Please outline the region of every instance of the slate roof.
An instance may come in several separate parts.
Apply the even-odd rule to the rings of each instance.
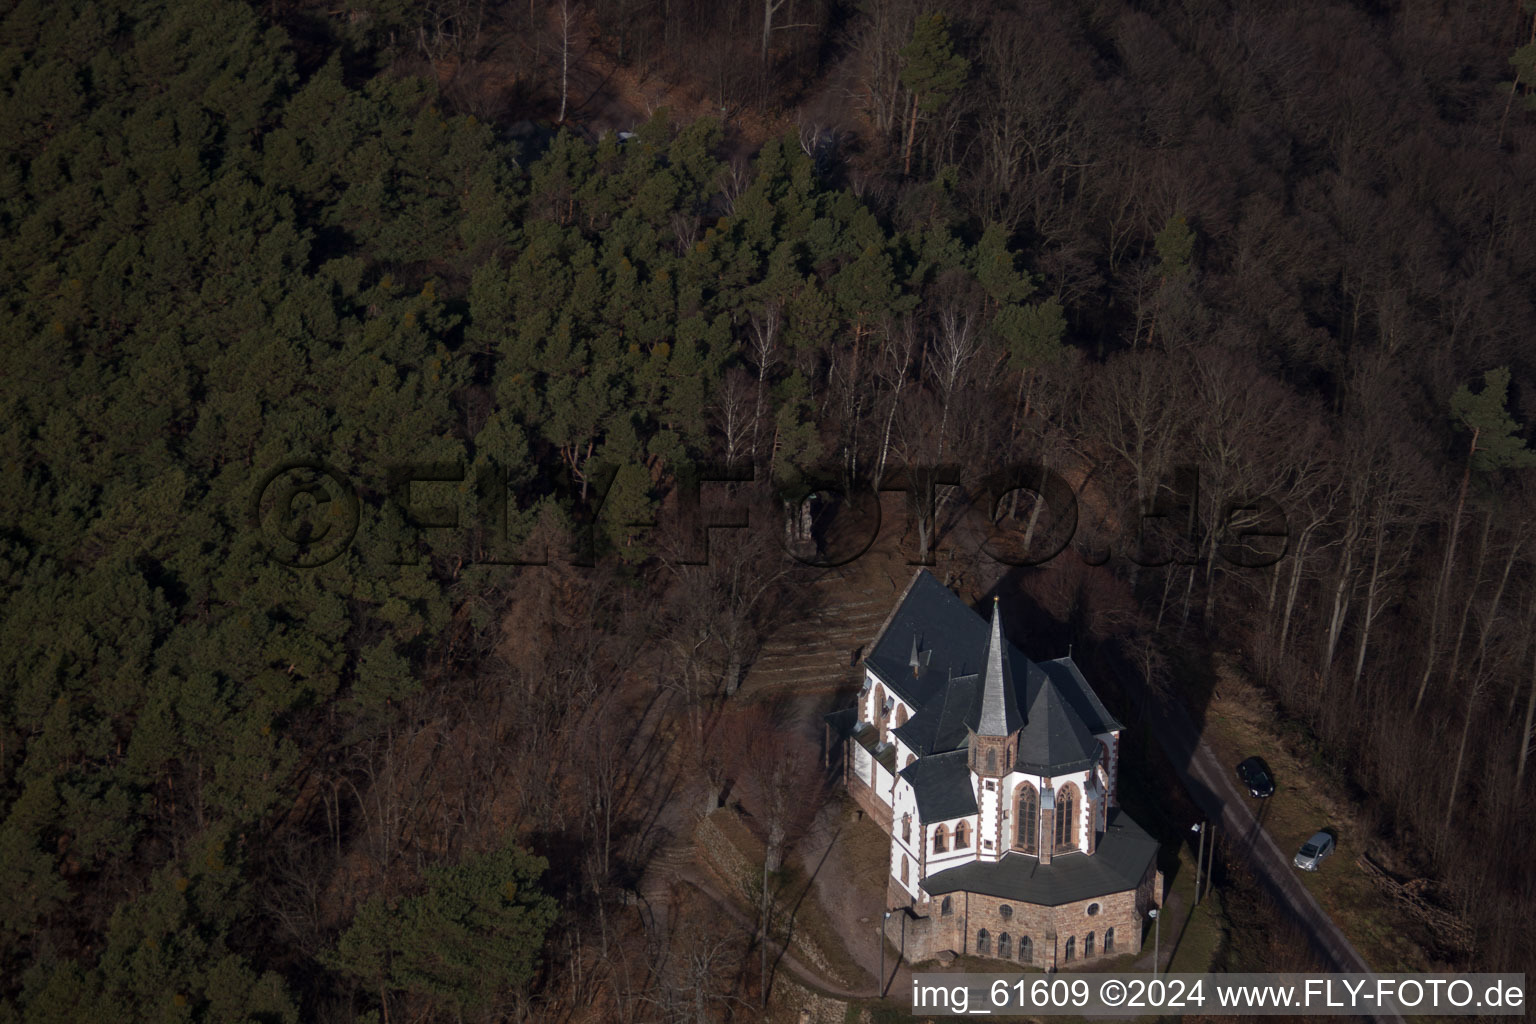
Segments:
[[[998,602],[995,597],[990,626],[985,670],[983,675],[982,706],[976,731],[978,735],[1007,737],[1022,723],[1012,682],[1012,673],[1007,651],[1008,645],[1003,640]]]
[[[1092,733],[1101,734],[1123,729],[1123,725],[1107,711],[1070,657],[1040,663],[1040,667],[1057,685],[1057,689],[1082,719],[1084,723]]]
[[[987,640],[987,623],[928,571],[919,569],[874,644],[865,662],[889,689],[914,708],[922,708],[944,686],[950,675],[971,676],[981,671]],[[919,651],[929,657],[915,672],[910,663],[914,637]]]
[[[854,733],[859,723],[859,709],[855,707],[850,707],[832,712],[824,715],[824,721],[841,738],[846,738]]]
[[[959,750],[922,758],[902,769],[899,775],[912,785],[916,799],[919,820],[926,825],[976,814],[978,810],[965,751]]]
[[[894,730],[895,734],[920,757],[964,748],[968,746],[967,722],[974,722],[979,711],[981,692],[981,678],[975,674],[951,679],[904,724]]]
[[[1015,764],[1018,768],[1029,771],[1060,773],[1086,769],[1098,761],[1100,752],[1098,743],[1083,720],[1066,700],[1056,682],[1037,667],[1038,675],[1031,674],[1025,724],[1020,734]]]
[[[865,663],[891,692],[916,709],[908,721],[893,731],[920,758],[966,748],[969,732],[1002,736],[1020,729],[1016,765],[1030,771],[1060,773],[1088,768],[1101,754],[1094,735],[1122,728],[1101,704],[1069,657],[1036,664],[1004,637],[995,605],[990,624],[925,569],[918,571],[872,646]]]
[[[1109,811],[1106,830],[1099,840],[1095,854],[1074,853],[1051,857],[1051,863],[1042,865],[1036,857],[1010,852],[996,863],[974,861],[929,875],[920,884],[932,896],[965,891],[1045,906],[1056,906],[1135,888],[1142,880],[1157,851],[1157,842],[1119,808]]]

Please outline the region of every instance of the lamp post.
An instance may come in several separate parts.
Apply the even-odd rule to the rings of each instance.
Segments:
[[[1214,832],[1219,823],[1212,822],[1207,825],[1211,834],[1208,846],[1207,861],[1205,869],[1205,888],[1209,890],[1214,872],[1214,858],[1216,838]],[[1197,892],[1196,903],[1200,901],[1200,894]]]
[[[1196,873],[1194,897],[1194,903],[1198,904],[1200,900],[1201,867],[1204,859],[1205,823],[1202,822],[1191,826],[1191,831],[1199,833],[1199,851],[1197,855]]]
[[[1159,910],[1153,907],[1149,912],[1149,916],[1154,922],[1154,958],[1152,970],[1155,977],[1158,972],[1160,933]]]
[[[886,926],[891,913],[890,909],[883,912],[880,930],[880,944],[881,965],[879,981],[879,994],[883,998],[886,986],[886,980],[884,970],[884,964],[885,958],[884,949],[886,938]]]

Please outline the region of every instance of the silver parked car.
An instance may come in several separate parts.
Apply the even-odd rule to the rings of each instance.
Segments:
[[[1330,855],[1335,850],[1335,839],[1327,832],[1317,832],[1300,848],[1293,861],[1294,865],[1302,870],[1317,871],[1323,859]]]

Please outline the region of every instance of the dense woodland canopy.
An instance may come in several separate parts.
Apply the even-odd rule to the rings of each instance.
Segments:
[[[1201,534],[1163,568],[1113,559],[1100,571],[1136,598],[1136,617],[1096,615],[1090,575],[1070,552],[1048,565],[1076,642],[1125,646],[1175,696],[1187,652],[1218,649],[1267,684],[1341,786],[1368,797],[1378,839],[1445,883],[1448,907],[1473,927],[1475,946],[1433,951],[1454,966],[1527,971],[1532,963],[1536,578],[1531,326],[1536,275],[1536,55],[1531,11],[1511,3],[1176,2],[880,3],[603,0],[577,5],[363,2],[346,12],[313,5],[19,0],[0,34],[0,281],[0,504],[0,1020],[343,1020],[407,1010],[445,1021],[520,1012],[562,1020],[590,998],[626,1021],[732,1012],[681,955],[618,960],[647,939],[611,900],[645,865],[644,786],[627,761],[633,695],[664,691],[663,727],[702,736],[796,578],[751,544],[704,567],[679,566],[668,531],[638,529],[703,462],[754,463],[763,488],[812,470],[879,486],[906,464],[1044,462],[1082,485],[1084,549],[1121,514],[1119,497],[1168,500],[1176,466],[1199,466]],[[309,571],[274,562],[245,512],[262,473],[313,456],[360,485],[366,526],[339,559]],[[555,113],[574,40],[635,73],[694,83],[724,119],[652,116],[627,143],[574,130],[514,138],[514,122]],[[388,507],[390,466],[461,461],[467,527],[413,555]],[[559,550],[600,491],[595,567],[484,565],[493,495],[470,493],[493,467],[511,496],[505,532]],[[1209,556],[1225,505],[1260,493],[1282,502],[1292,530],[1288,557],[1260,573]],[[747,113],[800,110],[800,131],[753,139]],[[961,500],[950,496],[914,541],[943,548]]]

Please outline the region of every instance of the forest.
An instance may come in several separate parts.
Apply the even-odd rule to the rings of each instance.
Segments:
[[[1265,687],[1334,785],[1368,809],[1373,839],[1433,879],[1474,940],[1433,953],[1448,969],[1529,971],[1536,962],[1536,764],[1536,346],[1536,193],[1536,5],[1529,0],[726,0],[353,0],[339,7],[302,0],[15,0],[0,21],[0,345],[0,1021],[727,1020],[756,1013],[750,934],[659,934],[630,908],[672,780],[740,776],[743,802],[774,803],[765,764],[818,751],[744,742],[734,689],[814,568],[783,558],[777,526],[745,531],[695,565],[678,508],[698,467],[750,467],[736,494],[762,525],[825,481],[847,494],[909,487],[912,556],[972,576],[999,569],[962,540],[986,475],[1007,464],[1044,466],[1076,489],[1080,515],[1072,549],[1032,571],[1074,644],[1122,652],[1176,700],[1189,651],[1219,651]],[[276,559],[251,507],[264,473],[319,459],[356,485],[364,529],[312,569]],[[1217,556],[1230,511],[1259,495],[1285,510],[1286,555],[1260,569]],[[1187,506],[1187,523],[1152,530],[1160,560],[1106,550],[1145,510]],[[984,514],[1037,530],[1029,500]],[[659,82],[690,103],[655,107],[641,96]],[[924,491],[911,467],[951,467]],[[585,530],[593,564],[568,553]]]

